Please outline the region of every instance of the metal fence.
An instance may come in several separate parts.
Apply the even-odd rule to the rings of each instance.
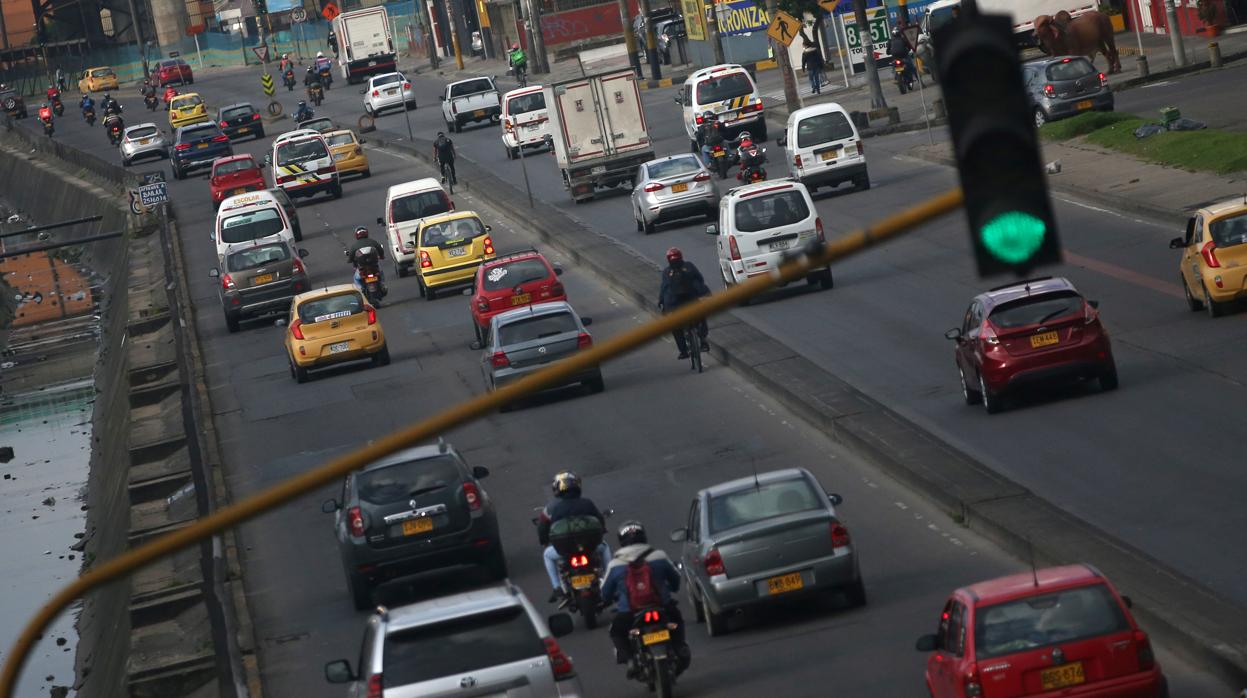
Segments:
[[[35,134],[17,125],[6,113],[0,119],[4,132],[4,139],[27,150],[34,150],[55,158],[86,171],[106,181],[123,186],[133,186],[138,184],[138,176],[118,165],[39,134]]]

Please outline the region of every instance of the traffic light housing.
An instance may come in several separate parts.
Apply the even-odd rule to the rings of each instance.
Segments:
[[[1038,147],[1038,137],[1024,86],[1009,17],[966,12],[934,32],[935,53],[979,276],[990,276],[1010,272],[1024,276],[1037,266],[1061,263],[1061,249]]]

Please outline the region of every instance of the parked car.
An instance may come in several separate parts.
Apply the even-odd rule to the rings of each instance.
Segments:
[[[211,197],[214,208],[218,207],[225,198],[250,192],[266,190],[267,185],[260,165],[250,153],[219,158],[213,162],[209,180]]]
[[[1241,196],[1199,209],[1188,221],[1184,236],[1171,240],[1169,248],[1182,250],[1180,273],[1189,310],[1196,311],[1204,308],[1212,318],[1225,314],[1231,304],[1247,295],[1247,232],[1247,204]]]
[[[386,694],[432,698],[483,695],[480,691],[505,686],[502,696],[518,693],[544,698],[581,698],[583,693],[571,659],[554,639],[572,632],[572,620],[567,613],[557,613],[544,621],[522,591],[508,582],[495,586],[449,595],[394,609],[381,608],[367,621],[357,668],[344,658],[325,665],[326,681],[352,684],[349,695],[361,698]]]
[[[170,157],[168,145],[163,132],[153,123],[144,123],[125,128],[119,148],[121,155],[123,166],[128,166],[135,161],[146,158],[154,158],[158,159]]]
[[[786,253],[812,243],[825,240],[823,224],[805,185],[791,179],[778,179],[737,187],[729,191],[721,200],[718,213],[718,223],[707,226],[706,233],[717,236],[717,250],[721,276],[726,287],[742,282],[753,276],[769,273],[783,262]],[[834,285],[831,267],[811,271],[806,279],[807,283],[829,290]]]
[[[487,388],[492,391],[560,360],[592,347],[594,341],[587,328],[592,324],[592,318],[581,318],[567,301],[558,301],[535,304],[501,313],[492,318],[486,342],[473,342],[473,349],[485,349],[481,359],[481,368]],[[567,378],[559,387],[580,383],[591,393],[599,393],[605,389],[600,366],[594,366]]]
[[[720,195],[708,169],[698,156],[691,154],[679,154],[651,160],[639,167],[631,195],[633,215],[637,230],[647,235],[653,233],[659,223],[701,215],[712,221],[717,219]]]
[[[182,58],[175,58],[160,61],[155,72],[155,81],[157,86],[164,87],[172,84],[189,85],[194,83],[193,70]]]
[[[864,142],[846,110],[837,103],[824,103],[796,110],[789,115],[784,134],[779,137],[778,145],[785,148],[791,177],[799,181],[812,193],[822,186],[836,187],[845,182],[851,182],[856,190],[868,190],[871,185],[864,150]]]
[[[307,273],[301,258],[308,255],[308,250],[291,248],[284,239],[267,239],[229,246],[223,258],[223,267],[209,269],[209,276],[220,279],[219,294],[228,332],[238,332],[242,321],[252,318],[288,310],[292,299],[309,288]]]
[[[216,121],[226,135],[233,139],[250,136],[258,140],[265,138],[265,129],[259,112],[249,103],[244,102],[223,107],[217,110]]]
[[[645,14],[639,13],[632,17],[632,26],[637,45],[641,53],[642,60],[648,60],[646,55],[647,39],[647,20]],[[653,23],[657,34],[662,22],[680,18],[680,16],[676,10],[669,7],[653,7],[648,14],[648,22]]]
[[[189,172],[211,166],[212,162],[221,157],[232,155],[233,151],[229,139],[214,122],[207,122],[190,125],[176,129],[170,157],[173,177],[177,179],[184,179]]]
[[[291,376],[300,384],[309,380],[309,370],[359,360],[370,360],[373,367],[389,365],[390,357],[386,340],[376,309],[368,304],[358,289],[353,284],[341,284],[312,290],[294,297],[291,303],[285,341]]]
[[[918,638],[917,650],[929,653],[925,678],[927,691],[934,698],[968,698],[974,696],[1084,696],[1158,698],[1169,696],[1167,681],[1156,661],[1148,634],[1139,627],[1130,611],[1131,601],[1092,565],[1080,564],[1035,570],[973,584],[954,591],[939,616],[936,633]]]
[[[673,55],[679,57],[675,52],[678,40],[686,37],[685,20],[681,17],[674,17],[656,22],[656,44],[661,58],[664,64],[672,64]]]
[[[473,293],[469,303],[476,339],[484,344],[489,331],[490,321],[496,315],[519,307],[538,303],[567,300],[564,285],[557,279],[563,272],[562,268],[552,265],[538,250],[530,249],[503,255],[481,265],[476,272]]]
[[[25,119],[28,115],[27,108],[25,104],[24,99],[15,89],[7,87],[0,89],[0,107],[9,116],[16,119]]]
[[[463,565],[483,566],[490,576],[501,581],[508,575],[494,503],[479,481],[490,475],[485,466],[469,467],[460,452],[443,442],[433,445],[408,448],[349,473],[344,480],[340,498],[324,501],[323,511],[334,514],[334,526],[339,552],[355,607],[360,610],[371,607],[374,589],[383,582]]]
[[[1043,126],[1047,122],[1075,115],[1089,110],[1110,111],[1114,110],[1114,97],[1105,74],[1097,71],[1091,61],[1081,56],[1065,56],[1041,59],[1023,65],[1023,79],[1033,110],[1033,115],[1036,128]]]
[[[385,110],[390,109],[415,109],[417,105],[412,85],[401,73],[393,72],[370,77],[365,87],[361,92],[364,96],[363,103],[365,112],[369,115],[375,117]]]

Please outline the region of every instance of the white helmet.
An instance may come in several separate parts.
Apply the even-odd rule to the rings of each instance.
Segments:
[[[319,58],[324,57],[324,56],[323,52],[319,51],[318,50],[317,57]]]

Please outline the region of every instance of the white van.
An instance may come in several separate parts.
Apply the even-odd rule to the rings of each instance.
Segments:
[[[537,148],[550,143],[549,120],[542,85],[530,85],[505,93],[502,99],[502,140],[509,160],[520,156],[520,148]]]
[[[272,194],[267,191],[256,191],[228,197],[223,200],[217,214],[212,236],[218,260],[223,259],[228,247],[240,243],[270,238],[283,240],[293,249],[295,241],[295,231],[294,224],[281,202]]]
[[[321,133],[308,129],[304,129],[283,134],[273,141],[271,153],[265,160],[271,164],[275,187],[280,187],[292,198],[313,196],[326,191],[335,199],[342,198],[342,189],[338,173],[326,142]]]
[[[746,185],[733,189],[720,200],[718,224],[707,225],[706,233],[717,236],[717,250],[722,279],[727,287],[752,277],[768,273],[781,264],[785,256],[816,240],[825,241],[823,226],[808,190],[799,182],[787,178]],[[807,282],[829,290],[833,284],[832,272],[829,266],[809,273]]]
[[[422,218],[454,211],[454,204],[437,179],[424,178],[388,187],[386,196],[385,215],[377,218],[377,224],[385,226],[388,244],[396,273],[399,277],[407,276],[415,261],[416,249],[414,234]]]
[[[786,149],[790,175],[814,192],[821,186],[836,186],[844,182],[852,182],[857,190],[870,189],[870,182],[864,150],[864,144],[848,113],[837,103],[825,103],[799,109],[791,113],[787,121],[785,132],[779,139],[779,144]]]
[[[728,137],[733,137],[743,131],[749,131],[754,141],[765,141],[767,137],[767,128],[762,100],[752,76],[739,64],[723,64],[702,69],[693,73],[685,80],[682,90],[675,98],[676,103],[681,105],[684,126],[691,143],[693,152],[698,152],[696,145],[696,132],[706,111],[714,112]]]

